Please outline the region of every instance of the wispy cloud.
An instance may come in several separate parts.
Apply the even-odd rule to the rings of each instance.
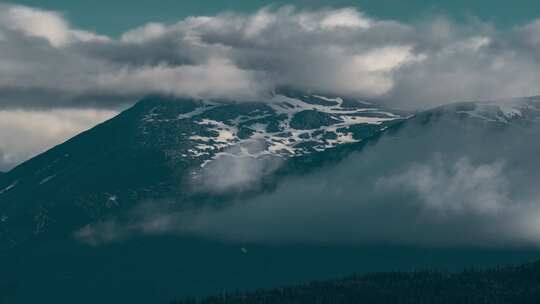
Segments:
[[[267,155],[264,146],[264,142],[254,140],[235,145],[229,148],[215,158],[207,162],[203,168],[198,168],[192,172],[191,179],[191,186],[196,191],[200,191],[214,193],[241,192],[247,190],[253,190],[259,188],[264,178],[272,174],[282,165],[283,161],[281,158],[274,155]]]
[[[469,213],[484,215],[493,215],[512,205],[508,193],[509,182],[504,174],[504,162],[500,161],[486,164],[473,165],[468,158],[464,157],[455,162],[445,163],[445,159],[439,158],[427,163],[414,163],[408,169],[401,173],[393,176],[381,178],[376,184],[381,191],[408,191],[416,193],[423,203],[422,209],[436,212],[444,217],[456,214]]]

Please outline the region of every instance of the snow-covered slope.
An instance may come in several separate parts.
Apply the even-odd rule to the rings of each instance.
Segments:
[[[297,156],[314,152],[318,152],[344,144],[358,142],[386,129],[391,123],[404,119],[402,115],[375,106],[369,103],[335,97],[330,98],[317,95],[306,95],[291,97],[283,95],[276,95],[264,103],[220,103],[205,101],[197,101],[191,111],[171,117],[170,105],[161,103],[152,106],[141,122],[141,127],[145,132],[177,124],[196,124],[189,132],[179,131],[179,135],[188,139],[190,143],[186,145],[179,145],[169,155],[179,158],[204,159],[203,166],[211,160],[221,155],[244,156],[272,155],[282,157]]]
[[[479,120],[486,122],[500,124],[508,124],[517,123],[519,124],[540,122],[540,96],[532,97],[505,99],[491,101],[469,102],[457,103],[444,106],[427,112],[450,113]]]

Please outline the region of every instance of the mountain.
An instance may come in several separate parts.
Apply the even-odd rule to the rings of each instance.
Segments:
[[[343,144],[359,142],[375,135],[405,118],[398,113],[379,108],[372,104],[345,99],[316,96],[291,96],[277,95],[267,102],[226,103],[153,97],[146,98],[118,116],[22,164],[0,178],[0,213],[3,219],[0,229],[0,243],[5,247],[14,246],[22,240],[58,228],[63,232],[77,229],[89,222],[127,210],[136,203],[146,200],[172,197],[187,201],[194,194],[190,189],[191,173],[220,157],[270,157],[285,159],[331,149]]]
[[[342,210],[340,219],[320,202],[336,203],[347,197],[378,197],[382,192],[372,187],[373,181],[394,170],[430,160],[444,152],[450,164],[466,155],[472,163],[489,164],[500,159],[511,160],[511,168],[526,169],[528,176],[515,175],[517,195],[529,195],[532,191],[530,180],[540,177],[540,166],[531,161],[540,151],[535,144],[540,120],[540,98],[523,98],[497,102],[470,102],[453,104],[417,113],[407,113],[352,99],[285,92],[263,102],[234,102],[181,99],[159,96],[148,97],[116,117],[81,134],[0,176],[0,267],[5,275],[0,278],[0,294],[16,304],[54,298],[57,303],[119,301],[139,303],[170,300],[175,296],[208,295],[230,290],[279,286],[315,279],[329,279],[355,272],[402,270],[420,267],[438,267],[456,269],[472,265],[483,266],[520,262],[540,254],[535,250],[494,250],[470,247],[425,249],[403,245],[384,246],[347,238],[360,230],[375,235],[380,230],[382,210]],[[156,207],[173,214],[182,211],[219,212],[233,206],[249,205],[252,201],[261,206],[271,201],[274,213],[248,213],[249,222],[235,231],[227,224],[218,225],[217,236],[204,229],[221,217],[182,219],[177,224],[189,233],[161,230],[172,218],[146,218]],[[426,240],[436,239],[447,225],[435,225],[428,229],[405,222],[392,233],[427,233]],[[404,197],[415,199],[398,193],[393,208],[397,225],[410,214],[397,212]],[[302,232],[315,231],[305,237],[338,236],[346,242],[333,244],[322,238],[307,243]],[[474,237],[474,222],[454,224],[466,231],[463,235]],[[99,227],[99,238],[89,237],[87,227]],[[291,205],[296,199],[305,197],[306,205]],[[266,242],[265,237],[274,237],[281,242]],[[344,231],[329,229],[332,225],[343,227]],[[399,234],[404,241],[415,236]]]
[[[515,267],[504,267],[482,270],[469,270],[458,273],[445,273],[434,271],[379,273],[350,277],[344,279],[321,282],[315,282],[294,286],[270,290],[261,290],[249,293],[229,293],[200,300],[188,300],[172,302],[178,304],[217,304],[240,303],[248,304],[271,303],[337,303],[341,304],[356,303],[371,303],[375,304],[396,303],[402,304],[411,303],[477,303],[481,302],[492,303],[536,303],[540,293],[538,286],[540,282],[540,262],[535,262]]]
[[[540,96],[533,97],[506,99],[492,101],[470,102],[466,102],[454,103],[431,110],[426,111],[425,113],[450,114],[486,122],[491,123],[504,125],[515,124],[528,125],[540,122]]]

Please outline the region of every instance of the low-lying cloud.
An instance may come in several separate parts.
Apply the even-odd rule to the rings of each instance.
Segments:
[[[505,167],[502,161],[486,164],[473,165],[469,159],[465,157],[458,160],[454,163],[446,163],[444,159],[440,157],[428,163],[414,163],[408,169],[401,173],[393,176],[380,178],[377,184],[378,188],[383,191],[399,191],[415,193],[423,203],[422,208],[443,215],[464,214],[471,213],[483,215],[491,215],[496,214],[512,204],[511,200],[508,196],[508,190],[509,182],[504,174]]]
[[[203,207],[184,210],[164,209],[158,201],[144,204],[131,214],[128,222],[116,221],[111,219],[86,226],[75,234],[80,240],[93,245],[119,241],[139,235],[171,234],[192,237],[200,237],[231,242],[248,242],[270,244],[393,244],[406,245],[491,247],[523,245],[540,246],[540,227],[537,220],[540,215],[540,195],[529,201],[514,200],[500,185],[511,184],[503,172],[500,162],[474,165],[466,158],[461,158],[457,165],[443,164],[436,160],[421,164],[413,164],[405,170],[394,175],[373,178],[353,176],[346,180],[335,178],[335,171],[325,172],[326,181],[323,176],[311,177],[302,181],[296,180],[288,183],[274,193],[246,201],[241,201],[224,208]]]
[[[204,166],[193,171],[191,177],[191,187],[198,191],[214,193],[242,192],[242,191],[258,189],[261,185],[262,180],[276,171],[283,162],[282,158],[271,154],[267,154],[264,148],[264,141],[251,140],[238,144],[234,145],[207,162]]]
[[[443,121],[433,125],[411,125],[346,158],[338,164],[327,166],[308,174],[283,178],[275,190],[253,197],[236,199],[226,204],[196,206],[187,202],[147,203],[129,215],[129,221],[115,220],[90,224],[76,234],[81,240],[96,245],[113,241],[138,235],[169,234],[200,237],[230,242],[276,244],[290,243],[327,244],[389,244],[439,246],[478,246],[483,247],[540,246],[540,193],[536,183],[540,175],[540,165],[536,160],[540,147],[535,138],[540,130],[539,126],[496,128],[481,128],[476,124],[470,125],[459,120]]]

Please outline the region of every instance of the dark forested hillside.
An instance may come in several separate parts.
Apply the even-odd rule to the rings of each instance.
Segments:
[[[286,304],[318,303],[323,304],[337,303],[341,304],[356,303],[412,303],[416,304],[423,303],[450,303],[454,304],[461,303],[538,303],[540,296],[540,261],[522,266],[482,270],[468,270],[455,274],[427,271],[403,273],[404,272],[386,273],[378,273],[361,276],[355,276],[340,280],[317,282],[291,287],[268,290],[262,290],[250,293],[235,293],[206,298],[200,301],[191,299],[173,302],[175,304],[230,304],[234,303],[259,304]]]
[[[501,107],[479,102],[449,105],[410,116],[392,112],[373,104],[355,103],[346,99],[299,95],[278,97],[272,103],[229,103],[149,97],[114,118],[22,164],[0,176],[0,303],[37,303],[54,299],[55,304],[123,303],[167,303],[173,299],[202,298],[234,290],[248,291],[344,277],[348,274],[423,269],[458,271],[470,266],[518,265],[540,256],[539,248],[507,246],[540,242],[528,227],[537,227],[540,214],[530,199],[536,192],[540,171],[538,136],[540,132],[540,99],[519,99]],[[420,273],[415,276],[383,275],[381,279],[363,278],[336,283],[324,283],[246,296],[257,304],[265,301],[300,303],[323,299],[355,302],[356,297],[397,303],[393,298],[408,299],[429,290],[424,299],[438,298],[441,292],[470,299],[469,292],[492,290],[492,284],[469,287],[462,294],[438,287],[457,285],[445,275]],[[216,300],[237,303],[238,295]],[[518,291],[528,285],[519,285],[502,290]],[[421,183],[431,180],[428,192]]]

